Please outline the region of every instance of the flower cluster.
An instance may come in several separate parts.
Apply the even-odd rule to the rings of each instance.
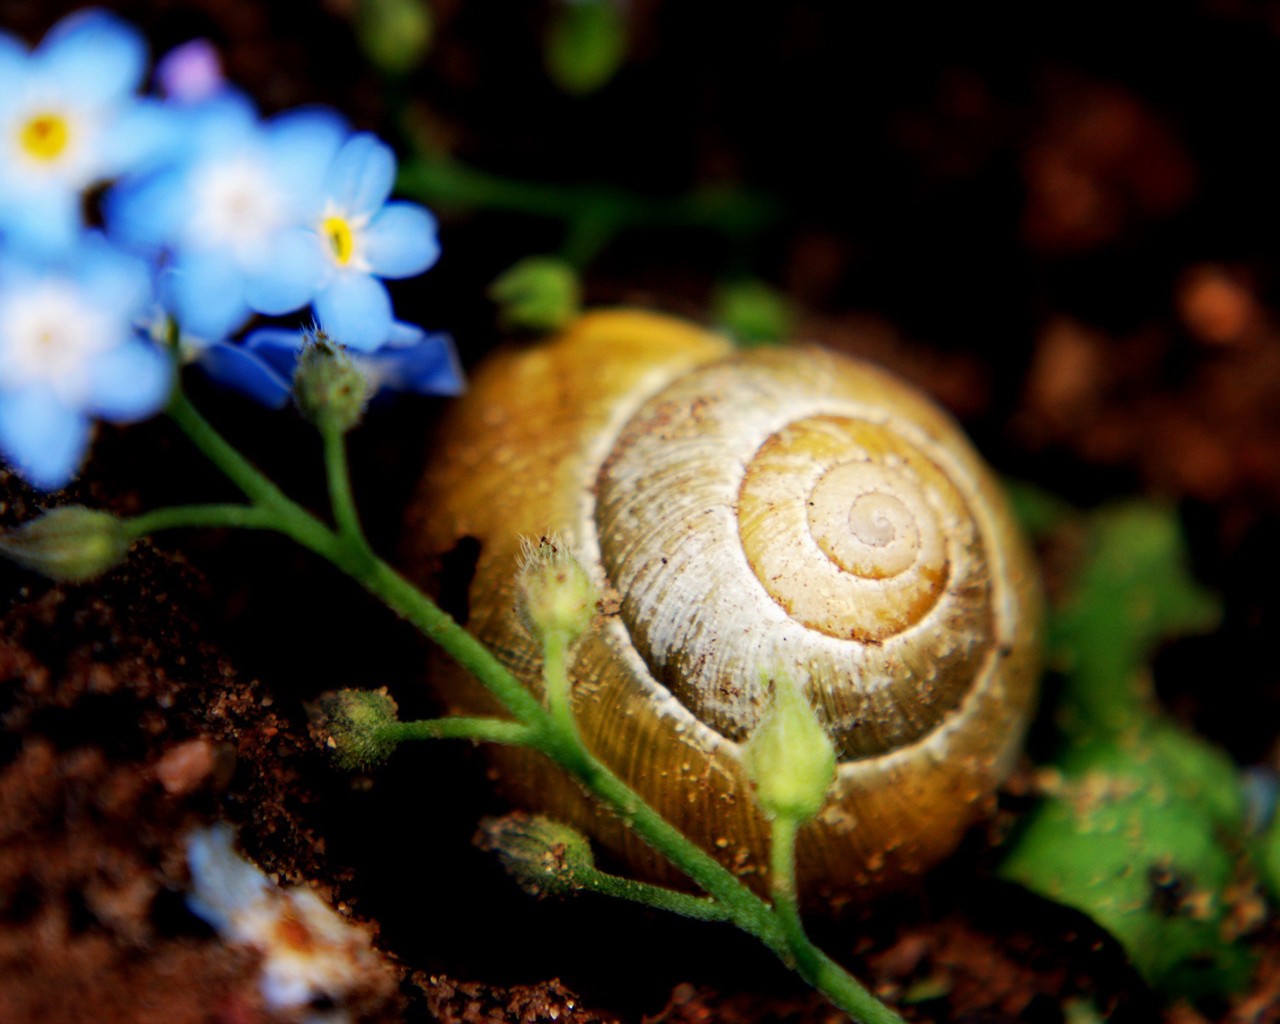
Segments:
[[[277,407],[289,397],[289,372],[303,339],[299,331],[261,325],[262,318],[300,314],[368,369],[372,386],[449,393],[461,386],[450,340],[395,321],[385,280],[419,275],[436,261],[439,251],[434,220],[420,205],[389,201],[397,164],[390,148],[370,134],[356,132],[333,110],[309,107],[262,120],[250,100],[223,81],[216,53],[205,43],[191,43],[170,53],[155,70],[162,96],[140,94],[147,72],[147,46],[135,28],[105,11],[86,10],[63,19],[35,49],[0,31],[0,457],[42,489],[62,486],[76,474],[97,419],[126,423],[153,415],[165,406],[173,383],[171,340],[184,361],[197,361],[217,379]]]

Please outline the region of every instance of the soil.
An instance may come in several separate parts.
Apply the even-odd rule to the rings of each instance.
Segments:
[[[393,91],[355,49],[347,1],[277,6],[241,0],[112,3],[163,49],[199,34],[225,48],[229,73],[270,111],[311,101],[335,104],[360,126],[399,139],[393,118],[406,96],[412,129],[480,167],[522,178],[572,183],[604,181],[656,195],[731,180],[773,197],[780,215],[763,233],[730,241],[705,230],[650,228],[619,237],[585,275],[590,302],[637,302],[705,321],[716,282],[747,271],[785,290],[800,312],[795,334],[874,358],[923,385],[956,413],[997,468],[1085,507],[1140,494],[1177,504],[1201,581],[1222,594],[1226,615],[1214,634],[1169,644],[1153,668],[1164,705],[1247,767],[1279,768],[1280,672],[1273,654],[1280,604],[1271,576],[1280,560],[1280,160],[1271,138],[1280,86],[1280,5],[1269,0],[1197,0],[1179,5],[1047,3],[1019,13],[802,2],[743,5],[632,0],[629,60],[614,82],[584,100],[563,97],[544,78],[536,45],[552,4],[494,6],[434,0],[436,41],[423,66]],[[750,941],[729,930],[592,899],[531,901],[472,840],[479,819],[506,811],[474,749],[437,743],[402,750],[379,772],[351,778],[330,766],[312,735],[308,708],[338,686],[388,686],[408,717],[433,714],[423,640],[322,564],[272,537],[180,532],[138,544],[126,565],[85,586],[59,586],[0,562],[0,1022],[321,1020],[331,1006],[272,1012],[262,999],[257,954],[227,943],[187,908],[187,836],[216,820],[235,824],[243,852],[283,885],[305,885],[369,933],[382,955],[344,1002],[359,1021],[833,1021],[839,1016]],[[1088,1021],[1091,1004],[1113,1021],[1272,1021],[1280,1019],[1280,932],[1270,920],[1246,938],[1260,961],[1248,991],[1204,1003],[1169,1005],[1146,987],[1114,941],[1086,918],[993,879],[998,846],[1030,804],[1031,770],[1053,733],[1048,706],[996,818],[918,888],[813,927],[820,944],[914,1021]],[[560,245],[558,224],[519,215],[441,208],[443,259],[422,281],[396,290],[400,318],[451,331],[471,364],[499,339],[485,286],[516,259]],[[11,527],[53,505],[76,501],[126,514],[163,504],[233,498],[167,422],[101,432],[84,477],[64,493],[41,496],[0,470],[0,526]],[[376,548],[392,554],[438,404],[415,398],[375,412],[352,442],[356,489]],[[320,456],[313,435],[291,413],[271,414],[193,381],[193,396],[227,434],[296,496],[321,508]],[[0,25],[35,40],[70,4],[4,2]],[[1051,589],[1062,552],[1046,552]]]

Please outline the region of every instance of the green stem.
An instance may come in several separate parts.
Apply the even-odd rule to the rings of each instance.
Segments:
[[[903,1024],[903,1019],[878,1000],[860,983],[813,944],[807,935],[800,916],[796,892],[795,849],[799,823],[793,818],[781,815],[771,821],[770,878],[774,911],[781,928],[789,955],[785,958],[803,978],[863,1024]]]
[[[566,257],[571,259],[601,244],[618,231],[637,226],[705,227],[737,238],[758,232],[778,217],[777,203],[763,196],[730,187],[713,187],[674,197],[648,197],[607,185],[573,185],[513,179],[482,171],[449,157],[425,153],[403,165],[397,182],[398,191],[412,198],[443,206],[469,206],[561,220],[572,226]],[[598,236],[589,245],[573,238],[577,234]]]
[[[125,520],[124,524],[135,540],[168,529],[196,527],[228,527],[252,529],[279,529],[278,518],[274,510],[256,505],[234,504],[196,504],[155,509]]]
[[[534,731],[527,726],[504,719],[477,717],[450,716],[445,718],[400,722],[378,729],[379,735],[397,742],[430,739],[460,739],[517,746],[530,745],[535,737]]]
[[[660,886],[621,877],[594,869],[575,874],[574,880],[584,888],[608,896],[621,899],[703,921],[731,921],[730,911],[711,897],[701,897]]]
[[[257,512],[246,517],[257,525],[271,526],[334,564],[434,641],[484,685],[518,720],[458,719],[405,724],[405,739],[414,734],[520,743],[540,749],[584,785],[655,850],[683,872],[711,899],[665,897],[645,891],[646,902],[664,898],[669,908],[684,914],[696,907],[695,916],[720,915],[761,940],[835,1004],[865,1024],[897,1024],[902,1020],[873,998],[866,989],[807,940],[794,899],[794,829],[773,844],[774,878],[791,879],[775,891],[776,907],[763,902],[718,861],[669,823],[583,745],[570,711],[565,651],[552,651],[551,671],[562,679],[563,708],[549,711],[512,675],[492,653],[431,600],[371,552],[358,526],[338,534],[290,499],[218,434],[179,390],[170,403],[170,415],[202,451],[250,498]],[[329,482],[337,519],[349,495],[344,452],[339,460],[328,440],[326,462],[332,475],[338,467],[344,478]],[[178,510],[162,510],[153,521],[159,525],[179,525]],[[220,525],[232,525],[231,506],[206,506],[219,511]],[[638,898],[643,890],[627,886],[624,898]]]
[[[568,671],[569,638],[560,630],[548,630],[542,635],[544,690],[551,727],[550,738],[556,752],[554,756],[565,762],[571,761],[582,767],[590,756],[581,740],[571,705],[571,689]]]
[[[256,504],[270,511],[277,521],[273,527],[327,560],[363,586],[440,646],[493,693],[519,721],[529,725],[541,724],[547,716],[535,697],[502,665],[492,653],[431,600],[369,551],[362,538],[342,538],[289,498],[246,459],[203,418],[180,390],[175,391],[168,413],[199,449]]]
[[[352,490],[344,435],[343,430],[326,421],[320,429],[323,441],[327,482],[332,513],[340,537],[349,545],[369,551],[361,525]]]

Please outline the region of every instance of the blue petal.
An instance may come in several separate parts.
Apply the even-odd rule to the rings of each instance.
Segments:
[[[183,132],[175,109],[153,99],[145,98],[128,105],[119,111],[99,144],[103,176],[115,177],[128,173],[141,173],[182,155]]]
[[[231,333],[242,324],[251,312],[243,297],[244,281],[243,274],[230,258],[220,253],[187,253],[182,254],[172,270],[165,275],[165,284],[180,326],[184,332],[207,338],[222,338]]]
[[[385,346],[358,359],[368,364],[371,376],[381,387],[424,394],[457,395],[465,389],[465,381],[452,339],[448,334],[439,333],[420,337],[416,343],[405,346]]]
[[[245,339],[245,348],[269,366],[281,377],[291,380],[305,339],[304,332],[296,329],[276,328],[260,328],[252,333]]]
[[[148,266],[139,259],[110,245],[101,234],[94,232],[82,237],[81,243],[69,256],[71,273],[84,296],[96,307],[117,320],[125,327],[137,319],[152,299],[152,279]]]
[[[396,163],[392,150],[370,133],[361,133],[354,136],[341,148],[329,169],[325,182],[325,197],[332,200],[340,211],[348,216],[371,215],[381,207],[390,194],[394,182]]]
[[[338,275],[316,296],[315,307],[320,326],[337,343],[358,351],[368,351],[383,343],[390,335],[392,323],[392,308],[388,293],[380,281],[366,274],[347,273]]]
[[[398,278],[412,276],[424,271],[436,262],[440,252],[435,220],[427,210],[415,204],[405,203],[390,203],[372,219],[362,236],[363,254],[373,272],[381,277]]]
[[[13,95],[27,74],[28,56],[28,49],[19,39],[0,29],[0,96],[9,97]],[[0,98],[0,107],[6,101]]]
[[[29,247],[44,256],[65,252],[74,247],[82,227],[80,195],[59,187],[46,188],[8,197],[0,206],[0,226],[7,241],[22,247]]]
[[[220,385],[241,393],[270,408],[282,408],[291,394],[291,375],[281,374],[265,360],[243,347],[217,341],[204,349],[198,359],[200,367]]]
[[[0,393],[0,450],[13,468],[32,485],[45,490],[57,489],[70,482],[75,475],[89,442],[92,425],[86,417],[62,404],[45,389],[33,387],[7,394]]]
[[[349,130],[345,122],[337,113],[326,108],[313,107],[289,112],[276,117],[265,125],[265,136],[273,172],[296,209],[306,216],[318,216],[323,199],[323,188],[326,172],[347,135]]]
[[[147,62],[147,49],[144,39],[136,29],[116,16],[100,10],[90,9],[72,14],[58,22],[45,37],[32,57],[38,62],[41,74],[55,80],[64,92],[76,98],[99,104],[116,100],[136,90],[143,80]]]
[[[301,228],[280,232],[272,240],[260,263],[256,261],[245,278],[245,297],[250,307],[263,314],[278,315],[294,311],[306,305],[313,297],[325,271],[325,265],[314,232]]]
[[[94,415],[115,422],[130,422],[146,418],[160,412],[166,404],[173,384],[173,372],[170,357],[151,344],[140,341],[131,341],[100,354],[92,361],[88,411]]]
[[[247,145],[252,146],[264,138],[255,105],[248,96],[229,87],[207,100],[183,109],[179,122],[184,128],[181,138],[184,147],[192,150],[192,160],[219,160]]]
[[[123,244],[139,250],[157,250],[175,244],[185,221],[190,199],[189,184],[186,175],[178,169],[157,172],[141,178],[127,179],[106,192],[103,202],[103,212],[109,234]]]

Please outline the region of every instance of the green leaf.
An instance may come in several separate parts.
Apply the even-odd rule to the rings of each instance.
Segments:
[[[1060,780],[1029,820],[1000,871],[1005,877],[1089,915],[1119,939],[1135,965],[1154,986],[1170,994],[1190,996],[1236,990],[1247,981],[1252,961],[1232,935],[1233,905],[1247,872],[1243,850],[1246,805],[1237,769],[1222,752],[1165,717],[1150,696],[1146,664],[1156,645],[1167,637],[1210,629],[1219,617],[1218,602],[1196,584],[1187,567],[1185,546],[1173,512],[1157,505],[1131,504],[1103,510],[1084,522],[1084,552],[1076,575],[1049,626],[1054,659],[1066,678],[1060,719],[1067,742],[1058,766]]]
[[[1075,747],[1064,764],[1061,789],[1034,812],[1000,874],[1044,896],[1083,911],[1114,935],[1149,983],[1170,994],[1189,996],[1237,990],[1247,982],[1252,960],[1230,935],[1231,901],[1240,868],[1237,840],[1244,813],[1233,767],[1219,751],[1169,723],[1161,723],[1135,743],[1090,743]]]
[[[1152,711],[1144,667],[1159,642],[1168,637],[1206,632],[1215,626],[1221,614],[1217,600],[1197,584],[1189,572],[1183,539],[1173,510],[1153,504],[1133,503],[1107,508],[1090,518],[1086,555],[1064,601],[1050,619],[1051,662],[1062,669],[1068,683],[1062,700],[1073,718],[1066,725],[1076,731],[1122,731],[1140,724]]]
[[[1053,494],[1025,481],[1005,479],[1003,484],[1014,514],[1025,532],[1033,537],[1042,537],[1050,534],[1075,515],[1075,510],[1065,501]]]

